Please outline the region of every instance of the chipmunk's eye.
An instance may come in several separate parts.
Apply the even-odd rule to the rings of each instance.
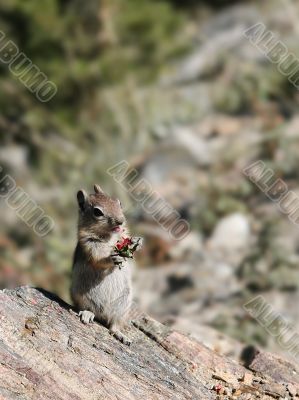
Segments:
[[[104,215],[103,211],[98,207],[94,207],[93,209],[93,213],[95,217],[100,217]]]

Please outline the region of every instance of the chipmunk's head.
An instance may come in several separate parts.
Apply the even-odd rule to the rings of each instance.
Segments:
[[[79,231],[84,237],[88,236],[95,239],[98,238],[105,238],[109,239],[112,235],[121,233],[122,227],[125,223],[125,218],[122,209],[120,201],[109,196],[103,192],[99,185],[94,185],[94,193],[89,195],[83,190],[79,190],[77,194],[77,199],[79,207]]]

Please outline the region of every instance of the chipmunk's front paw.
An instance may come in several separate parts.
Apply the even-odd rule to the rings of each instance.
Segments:
[[[132,243],[134,246],[134,250],[136,251],[140,250],[143,245],[143,238],[141,237],[135,237],[131,238]]]
[[[92,323],[94,321],[95,315],[91,312],[86,310],[84,311],[80,311],[79,314],[80,320],[85,324]]]
[[[117,254],[113,254],[111,257],[114,264],[114,266],[119,267],[121,269],[123,266],[124,257],[121,256]]]

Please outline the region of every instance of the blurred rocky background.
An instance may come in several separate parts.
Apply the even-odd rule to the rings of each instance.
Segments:
[[[75,194],[79,188],[91,189],[94,182],[120,197],[129,217],[132,232],[145,236],[145,247],[139,255],[135,281],[137,302],[153,316],[197,338],[220,352],[237,357],[242,343],[255,344],[283,353],[276,341],[242,309],[245,302],[260,294],[299,331],[299,269],[299,230],[241,171],[256,160],[263,160],[293,191],[298,191],[299,151],[299,92],[277,68],[243,36],[243,31],[260,21],[289,47],[290,51],[299,57],[299,5],[293,0],[254,1],[98,0],[43,0],[6,0],[0,4],[0,29],[59,87],[56,96],[48,103],[41,103],[11,74],[6,65],[0,64],[0,164],[55,221],[55,229],[43,239],[36,236],[2,200],[0,204],[0,288],[31,284],[53,291],[67,301],[73,251],[76,240],[77,208]],[[126,160],[190,223],[192,230],[185,239],[176,243],[105,171],[120,160]]]

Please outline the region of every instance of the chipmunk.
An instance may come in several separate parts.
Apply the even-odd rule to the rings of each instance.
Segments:
[[[132,287],[131,282],[132,276],[133,260],[114,253],[115,245],[121,237],[128,235],[125,217],[119,200],[106,195],[99,185],[94,185],[94,194],[88,195],[84,190],[78,190],[77,199],[79,207],[78,240],[74,255],[71,291],[72,300],[79,311],[79,316],[82,322],[86,324],[92,322],[96,319],[108,328],[111,334],[127,346],[132,343],[119,329],[125,320],[131,305],[132,297]],[[131,239],[141,247],[141,238],[133,238]]]

